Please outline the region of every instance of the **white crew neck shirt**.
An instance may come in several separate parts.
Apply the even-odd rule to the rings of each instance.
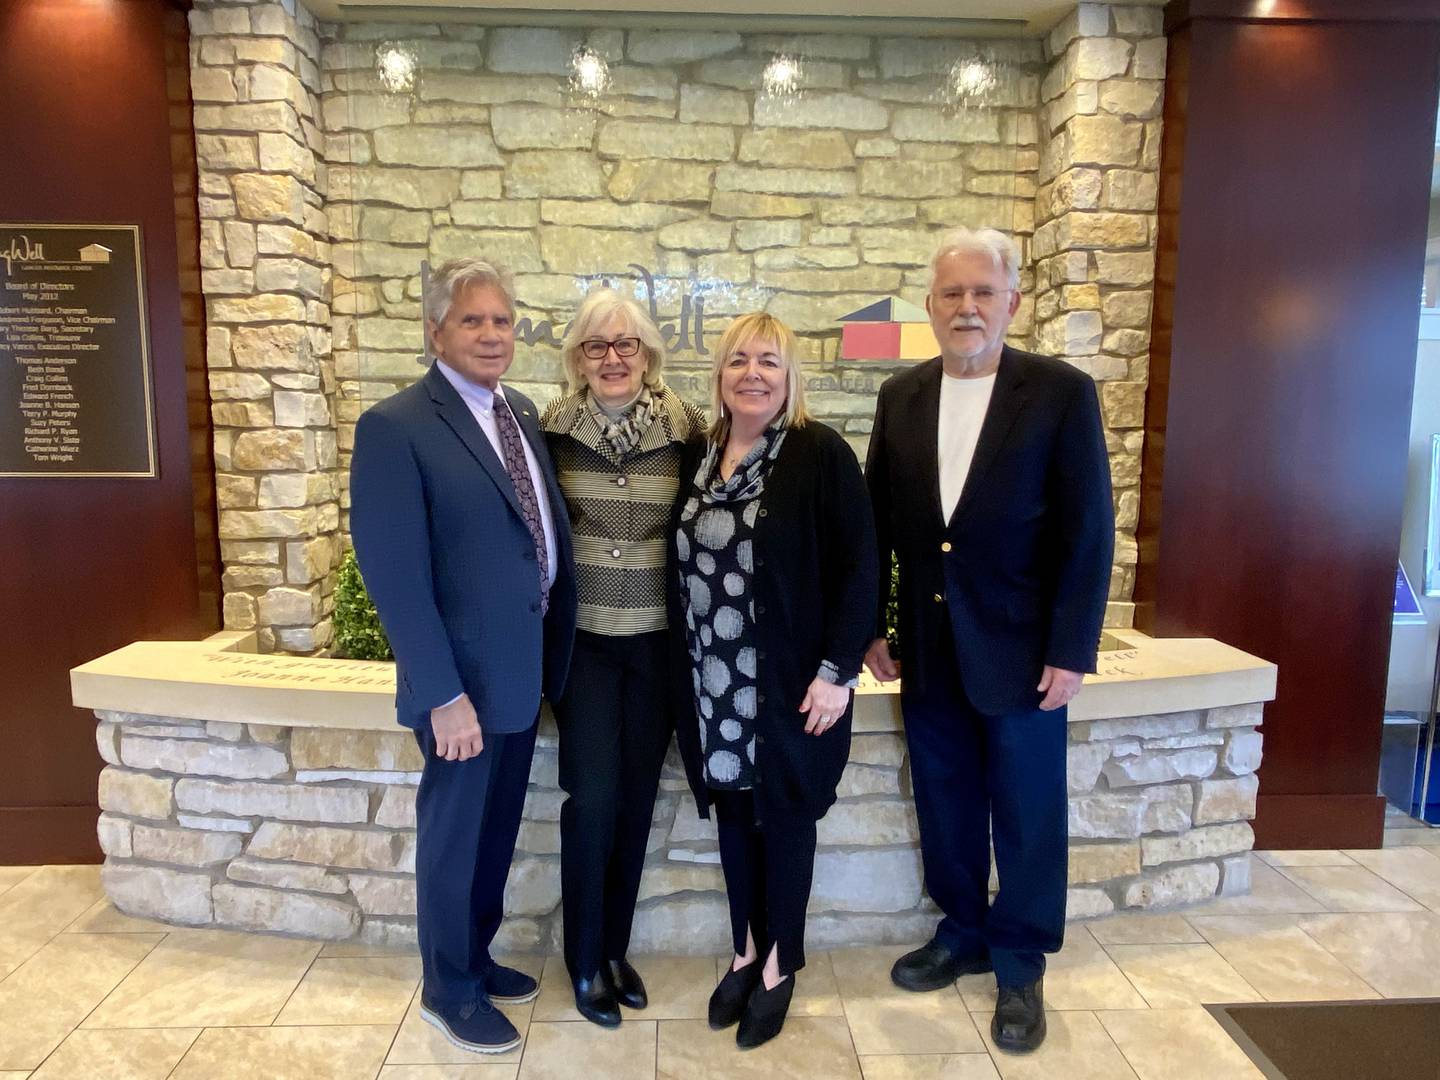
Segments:
[[[980,432],[994,389],[996,372],[986,376],[970,378],[955,377],[942,373],[938,430],[938,457],[941,504],[945,522],[949,522],[958,503],[972,464]]]

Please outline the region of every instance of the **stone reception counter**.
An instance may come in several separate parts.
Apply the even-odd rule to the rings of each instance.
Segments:
[[[175,922],[394,944],[414,941],[414,797],[422,762],[413,738],[393,721],[393,664],[256,654],[253,634],[226,632],[200,642],[138,642],[72,670],[73,703],[96,712],[101,757],[99,839],[107,857],[102,878],[111,900],[124,912]],[[1132,631],[1109,631],[1099,668],[1069,710],[1070,917],[1161,907],[1247,891],[1263,702],[1275,696],[1276,667],[1211,639],[1152,639]],[[935,909],[925,897],[897,693],[871,684],[858,691],[851,758],[835,805],[821,823],[807,940],[816,947],[922,941],[932,930]],[[636,951],[724,952],[728,925],[713,825],[698,818],[672,746],[656,804],[634,938]],[[554,725],[546,715],[539,737],[499,944],[504,949],[557,950],[560,940],[559,791]]]

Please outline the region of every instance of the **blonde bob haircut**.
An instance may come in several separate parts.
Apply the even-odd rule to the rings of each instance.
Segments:
[[[662,374],[665,358],[665,346],[658,330],[649,316],[637,302],[608,287],[589,292],[568,326],[562,344],[562,362],[566,374],[569,394],[578,393],[588,386],[581,366],[581,342],[598,336],[603,327],[613,319],[621,324],[625,335],[639,338],[645,361],[643,384],[653,390],[663,385]]]
[[[755,312],[737,317],[723,332],[715,350],[711,379],[711,415],[714,419],[707,434],[713,442],[722,443],[729,437],[730,418],[721,396],[722,373],[727,362],[736,351],[756,341],[773,343],[785,369],[786,400],[778,419],[780,427],[802,427],[811,418],[804,401],[804,386],[797,355],[797,339],[789,327],[772,315],[762,312]]]

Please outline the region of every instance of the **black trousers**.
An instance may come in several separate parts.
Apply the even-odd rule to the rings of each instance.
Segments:
[[[427,721],[415,734],[426,760],[416,798],[417,834],[416,882],[419,945],[422,961],[425,998],[439,1005],[462,1005],[485,995],[485,975],[493,963],[488,949],[502,921],[504,891],[521,820],[536,735],[536,726],[513,734],[485,734],[482,753],[465,761],[449,761],[436,756],[433,734]]]
[[[792,974],[805,966],[804,941],[805,918],[811,888],[816,846],[816,824],[813,818],[769,815],[757,825],[753,790],[731,791],[711,789],[710,793],[717,820],[718,841],[730,913],[735,954],[745,954],[747,927],[755,943],[759,961],[763,963],[774,946],[781,976]]]
[[[1067,762],[1067,710],[1029,710],[997,716],[982,714],[968,701],[956,661],[948,616],[940,616],[928,645],[924,691],[901,697],[927,890],[944,914],[935,937],[964,956],[990,955],[999,986],[1021,986],[1043,975],[1046,953],[1059,950],[1063,940],[1066,900],[1068,847]],[[1000,889],[992,905],[988,893],[992,837]]]
[[[572,978],[591,978],[605,961],[626,957],[660,774],[672,733],[667,693],[668,632],[613,637],[579,631],[576,638],[566,691],[554,707],[559,733],[559,781],[568,796],[561,808],[561,858],[565,959]]]

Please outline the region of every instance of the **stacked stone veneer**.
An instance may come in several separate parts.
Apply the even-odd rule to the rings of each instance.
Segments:
[[[232,724],[101,712],[97,735],[106,766],[99,787],[105,889],[120,910],[173,922],[390,943],[414,942],[414,797],[421,761],[409,733]],[[1070,724],[1070,915],[1077,918],[1123,909],[1151,909],[1249,890],[1248,871],[1261,744],[1259,705]],[[903,737],[891,730],[857,732],[837,803],[821,822],[808,936],[814,946],[921,941],[932,931],[935,910],[924,894]],[[728,925],[713,825],[700,820],[672,755],[655,810],[633,944],[637,951],[717,952],[724,951]],[[553,727],[539,737],[517,852],[508,883],[503,948],[554,950],[561,936],[558,818],[561,804]]]
[[[522,317],[561,330],[585,290],[598,281],[652,276],[660,321],[676,328],[670,380],[686,397],[703,402],[706,357],[681,338],[681,306],[703,298],[708,345],[733,313],[765,307],[801,331],[811,407],[864,451],[878,386],[896,365],[839,361],[837,317],[888,294],[923,300],[926,259],[937,232],[950,225],[995,226],[1015,234],[1024,248],[1026,299],[1012,329],[1014,343],[1065,356],[1099,382],[1116,488],[1117,538],[1110,624],[1129,622],[1143,396],[1147,374],[1163,43],[1158,9],[1083,3],[1045,39],[984,41],[605,29],[575,30],[370,22],[318,24],[293,0],[197,0],[191,15],[195,109],[227,628],[259,630],[262,648],[322,652],[329,644],[330,583],[343,525],[345,467],[358,413],[421,374],[420,261],[487,253],[515,269]],[[956,112],[941,105],[942,78],[954,60],[984,54],[998,63],[1001,79],[983,107]],[[539,342],[519,346],[511,381],[543,402],[560,390],[558,350]],[[613,84],[595,103],[567,90],[571,49],[583,43],[609,61]],[[760,70],[779,51],[804,57],[803,95],[787,102],[759,94]],[[411,51],[419,64],[413,88],[389,92],[376,75],[376,49],[391,41]]]

